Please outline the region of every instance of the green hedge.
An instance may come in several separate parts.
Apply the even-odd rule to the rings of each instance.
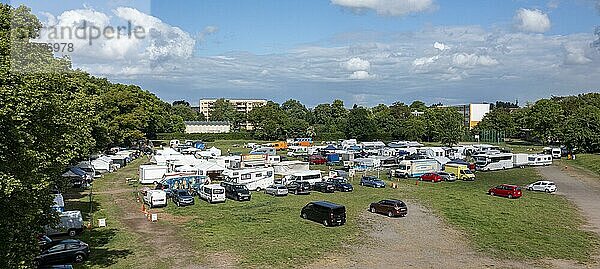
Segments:
[[[170,140],[174,139],[185,140],[201,140],[207,142],[211,142],[217,140],[253,140],[251,133],[247,132],[232,132],[230,133],[200,133],[196,134],[180,133],[161,133],[157,134],[157,140]]]

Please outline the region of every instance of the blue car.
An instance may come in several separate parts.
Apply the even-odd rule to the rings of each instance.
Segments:
[[[367,186],[377,188],[385,188],[385,182],[378,178],[373,176],[363,176],[360,181],[360,185],[365,186]]]

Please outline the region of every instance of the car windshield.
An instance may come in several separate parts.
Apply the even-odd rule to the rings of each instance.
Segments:
[[[469,170],[461,170],[461,173],[467,174],[471,174],[473,173]]]
[[[379,181],[380,179],[377,178],[372,176],[367,176],[369,177],[365,177],[365,180]]]
[[[178,195],[183,196],[189,196],[189,193],[185,190],[180,190],[179,192],[178,190]]]
[[[397,207],[405,207],[406,206],[404,202],[399,202],[394,205]]]
[[[286,189],[286,187],[284,186],[278,186],[275,188],[280,189]]]
[[[236,191],[242,191],[247,190],[247,187],[244,185],[235,185],[234,188]]]
[[[223,194],[224,192],[224,190],[222,189],[213,189],[213,194]]]

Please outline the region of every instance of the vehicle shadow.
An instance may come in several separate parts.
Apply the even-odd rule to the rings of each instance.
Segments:
[[[125,258],[134,253],[130,250],[126,249],[115,249],[113,248],[109,249],[105,246],[116,236],[118,230],[114,228],[104,228],[98,229],[98,228],[86,233],[88,234],[83,236],[85,240],[91,247],[91,253],[88,261],[85,263],[83,267],[91,267],[91,266],[104,268],[116,264],[118,260]]]

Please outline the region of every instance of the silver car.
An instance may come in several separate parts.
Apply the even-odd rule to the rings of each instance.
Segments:
[[[437,174],[441,176],[444,181],[456,181],[456,177],[454,173],[450,173],[442,171],[441,172],[437,172]]]
[[[281,184],[276,184],[268,186],[265,190],[265,194],[268,194],[276,196],[287,196],[288,194],[288,188],[285,186]]]

